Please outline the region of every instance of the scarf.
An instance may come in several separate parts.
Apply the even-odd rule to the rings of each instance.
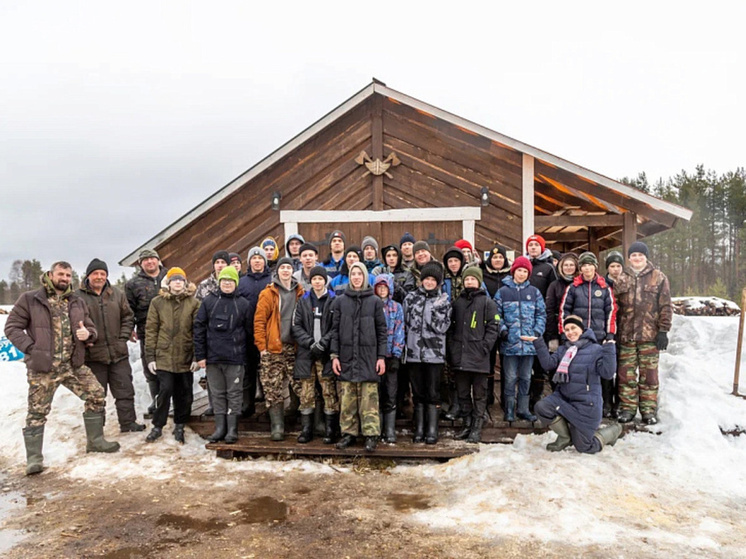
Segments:
[[[569,366],[579,350],[577,345],[572,345],[565,353],[553,377],[553,382],[560,384],[569,383]]]

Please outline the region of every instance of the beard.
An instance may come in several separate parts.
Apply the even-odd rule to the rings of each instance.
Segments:
[[[52,285],[53,283],[54,288],[60,291],[64,291],[69,287],[70,283],[70,281],[63,279],[56,281],[52,280]]]

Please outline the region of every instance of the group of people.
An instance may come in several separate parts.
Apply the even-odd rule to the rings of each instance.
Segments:
[[[94,258],[78,291],[71,291],[71,265],[58,261],[42,278],[42,289],[23,294],[9,315],[5,330],[12,343],[27,355],[29,407],[25,431],[28,475],[41,471],[44,424],[57,386],[61,383],[85,400],[89,451],[114,452],[120,446],[103,438],[105,393],[113,391],[121,432],[144,431],[134,412],[134,392],[126,342],[139,339],[145,375],[152,398],[152,427],[145,441],[159,440],[173,404],[175,439],[184,443],[184,427],[191,413],[194,373],[203,370],[215,427],[209,441],[237,442],[239,417],[254,415],[256,394],[263,394],[270,420],[272,441],[285,439],[286,393],[302,419],[298,443],[309,443],[320,428],[324,443],[347,449],[362,435],[366,451],[374,451],[380,439],[396,443],[395,421],[412,391],[414,443],[436,444],[440,415],[461,422],[455,438],[479,443],[488,405],[493,402],[495,369],[499,359],[504,420],[540,421],[558,434],[546,448],[556,451],[573,444],[579,452],[594,453],[617,440],[622,424],[633,420],[639,409],[643,423],[657,422],[658,354],[667,347],[671,318],[670,294],[667,277],[649,262],[647,245],[638,241],[629,246],[627,263],[618,251],[606,255],[606,276],[601,276],[596,254],[553,253],[539,234],[527,238],[526,254],[509,261],[506,248],[497,245],[482,259],[467,240],[457,241],[438,262],[427,243],[406,233],[398,243],[380,248],[375,238],[366,235],[360,246],[349,246],[343,231],[329,233],[329,257],[320,262],[318,248],[298,235],[288,236],[284,257],[271,236],[249,250],[245,270],[240,254],[220,250],[212,256],[212,274],[198,285],[189,282],[183,268],[165,268],[154,249],[140,252],[138,274],[127,282],[124,294],[109,283],[106,263]],[[608,427],[600,428],[602,417],[617,417]],[[554,390],[544,398],[545,382]]]

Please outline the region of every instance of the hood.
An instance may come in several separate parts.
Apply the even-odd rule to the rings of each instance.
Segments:
[[[305,242],[304,238],[299,234],[292,234],[288,236],[288,237],[285,244],[285,255],[290,256],[289,248],[289,243],[293,240],[298,240],[302,246]]]
[[[595,334],[590,328],[585,330],[578,340],[575,344],[573,344],[568,340],[566,343],[568,346],[577,345],[581,348],[589,343],[598,343]]]
[[[340,275],[349,275],[349,270],[346,261],[346,256],[351,252],[357,253],[360,262],[362,263],[363,257],[361,249],[357,245],[353,245],[345,249],[343,258],[342,259],[342,264],[340,270]]]
[[[577,275],[579,270],[578,261],[578,257],[573,253],[568,252],[562,255],[558,261],[556,269],[557,273],[559,277],[567,282],[571,282]],[[562,273],[562,263],[567,260],[574,260],[576,268],[575,276],[568,277]]]
[[[534,258],[529,257],[531,261],[542,261],[542,262],[546,261],[551,263],[553,256],[553,255],[550,249],[545,249],[538,257]]]
[[[455,277],[460,276],[462,270],[464,266],[464,257],[462,252],[459,248],[454,245],[447,250],[444,255],[442,260],[444,268],[444,272],[446,276],[451,278]],[[455,257],[459,259],[461,263],[459,270],[456,274],[452,273],[449,268],[447,263],[449,258],[453,258],[451,257]]]
[[[270,242],[274,243],[274,253],[270,260],[273,261],[277,260],[279,256],[279,248],[276,239],[272,236],[268,236],[264,238],[260,244],[260,248],[264,249],[265,243]],[[265,256],[266,258],[266,253]]]
[[[197,287],[193,282],[188,282],[184,291],[176,295],[171,293],[167,287],[162,287],[159,293],[162,297],[168,299],[181,299],[189,297],[193,297],[196,292]]]
[[[376,286],[382,283],[386,283],[388,290],[388,298],[390,301],[393,297],[394,289],[394,279],[393,275],[387,273],[383,273],[376,276],[373,283],[373,289],[375,293]]]
[[[354,262],[350,268],[350,272],[353,268],[357,268],[362,271],[364,275],[364,279],[363,284],[361,290],[370,289],[369,276],[367,268],[363,262]],[[352,285],[351,282],[348,286],[347,290],[352,290]]]
[[[52,296],[56,296],[56,291],[50,277],[47,273],[43,273],[40,279],[41,284],[45,289],[48,295]],[[62,298],[67,298],[71,295],[73,291],[72,286],[72,279],[67,288],[60,296]]]
[[[297,279],[291,274],[290,283],[290,288],[286,289],[278,276],[275,276],[272,281],[272,284],[277,286],[277,288],[282,290],[291,291],[296,290],[298,283]]]
[[[386,260],[386,255],[388,251],[394,250],[397,255],[397,263],[392,271],[401,271],[402,257],[400,249],[395,245],[388,245],[382,248],[381,255],[381,259],[383,267],[387,267]]]

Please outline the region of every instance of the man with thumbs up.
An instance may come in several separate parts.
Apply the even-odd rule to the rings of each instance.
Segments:
[[[56,262],[49,272],[42,275],[40,289],[22,294],[12,309],[5,326],[5,334],[15,347],[26,354],[25,361],[28,373],[29,392],[26,425],[23,431],[27,454],[27,475],[40,473],[43,468],[42,452],[44,428],[56,389],[62,384],[85,402],[84,420],[87,438],[87,452],[116,452],[120,445],[103,438],[105,391],[85,363],[85,346],[96,341],[98,333],[90,317],[87,305],[71,288],[72,268],[68,262]]]

